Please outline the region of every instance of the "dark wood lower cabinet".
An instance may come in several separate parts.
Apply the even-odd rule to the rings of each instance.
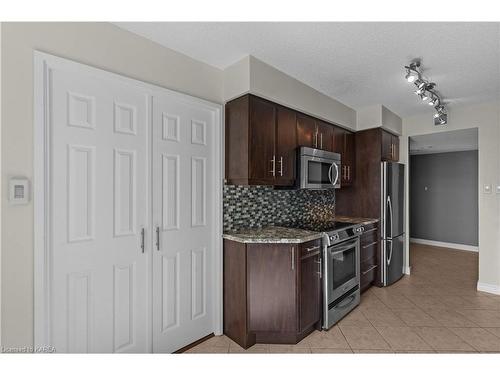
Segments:
[[[364,231],[360,238],[360,289],[362,293],[368,289],[373,285],[378,285],[380,280],[379,274],[380,272],[379,264],[380,236],[378,222],[364,226]]]
[[[320,328],[321,297],[320,260],[320,240],[301,244],[245,244],[224,239],[224,333],[243,348],[247,348],[256,343],[296,343],[306,336],[316,328]]]

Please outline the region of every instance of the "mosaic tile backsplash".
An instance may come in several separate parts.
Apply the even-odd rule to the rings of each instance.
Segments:
[[[304,221],[311,222],[322,222],[334,220],[335,212],[335,189],[325,190],[276,190],[270,186],[238,186],[224,184],[223,199],[224,232],[230,232],[245,228],[257,228],[265,226]]]

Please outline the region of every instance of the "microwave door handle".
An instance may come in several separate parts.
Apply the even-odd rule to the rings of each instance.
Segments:
[[[337,184],[339,176],[339,170],[338,165],[334,162],[330,168],[335,167],[336,172],[336,176],[334,181],[332,183],[333,187],[334,186]]]
[[[332,175],[331,177],[332,172],[333,164],[332,164],[329,169],[328,173],[328,177],[331,184],[333,184],[332,179]]]

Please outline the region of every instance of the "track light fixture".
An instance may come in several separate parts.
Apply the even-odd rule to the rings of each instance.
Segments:
[[[436,111],[433,117],[435,125],[443,125],[447,123],[447,113],[445,107],[442,103],[441,97],[435,89],[436,84],[427,80],[424,78],[420,69],[421,64],[420,61],[415,61],[406,66],[405,67],[406,73],[405,78],[409,83],[413,83],[417,88],[414,93],[430,106],[434,107]]]

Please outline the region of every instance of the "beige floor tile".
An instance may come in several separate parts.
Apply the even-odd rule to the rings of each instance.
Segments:
[[[438,322],[439,322],[441,326],[448,327],[477,327],[477,325],[468,319],[463,315],[454,310],[447,308],[443,309],[424,309],[424,312],[428,314]]]
[[[374,327],[342,327],[341,330],[346,339],[350,346],[352,350],[359,349],[391,349],[387,343]]]
[[[293,345],[269,344],[269,352],[272,353],[291,353],[304,354],[311,353],[311,349],[308,347]]]
[[[373,349],[356,349],[352,351],[356,354],[393,354],[394,352],[394,351],[390,349],[386,350],[380,349],[379,350]]]
[[[228,337],[224,335],[220,335],[222,336],[216,336],[209,339],[203,342],[198,345],[200,347],[214,347],[229,348],[229,347],[233,341]]]
[[[405,322],[402,321],[393,311],[388,308],[384,306],[383,308],[372,308],[361,311],[365,317],[373,326],[380,327],[386,327],[390,326],[395,327],[399,327],[406,326]]]
[[[306,345],[312,349],[349,349],[349,346],[344,336],[341,332],[338,326],[333,326],[330,330],[326,331],[315,331],[308,336],[300,342],[304,345]]]
[[[237,344],[233,342],[230,346],[229,349],[229,353],[269,353],[270,345],[268,344],[256,344],[247,349],[244,349]]]
[[[437,350],[436,353],[441,354],[478,354],[478,352],[474,350]]]
[[[453,333],[450,329],[442,327],[415,327],[415,332],[427,342],[433,349],[438,350],[457,350],[474,351],[474,349],[460,338],[460,337]]]
[[[311,351],[314,354],[351,354],[354,352],[350,349],[345,349],[325,348],[312,348]]]
[[[437,351],[430,349],[426,350],[395,350],[395,353],[398,354],[433,354]]]
[[[483,309],[500,310],[500,301],[497,301],[492,298],[483,296],[464,296],[463,299],[465,300],[469,303],[468,306],[464,306],[464,308],[479,309]]]
[[[451,328],[452,331],[470,345],[477,350],[483,352],[500,352],[500,338],[491,333],[484,329],[480,328]]]
[[[389,344],[392,349],[397,350],[432,350],[432,348],[419,336],[409,327],[377,327],[376,329]]]
[[[371,326],[371,324],[368,320],[364,315],[360,309],[355,309],[343,318],[338,324],[339,327],[346,326],[353,326],[362,327]]]
[[[496,310],[490,310],[468,309],[457,309],[456,311],[468,319],[476,324],[481,327],[500,327],[500,311]]]
[[[444,308],[446,306],[443,302],[441,298],[439,296],[431,295],[411,295],[413,296],[408,296],[409,299],[413,304],[422,309],[429,308],[436,308],[440,307]],[[402,310],[406,307],[401,307]]]
[[[487,331],[491,333],[500,338],[500,327],[497,327],[493,328],[485,328]]]
[[[437,321],[420,309],[416,308],[417,309],[409,309],[393,310],[396,315],[407,325],[413,327],[438,327],[441,325]]]
[[[379,299],[388,307],[392,309],[395,308],[404,309],[409,308],[407,309],[415,308],[415,306],[410,299],[406,297],[402,294],[397,293],[393,293],[393,294],[379,296]]]

